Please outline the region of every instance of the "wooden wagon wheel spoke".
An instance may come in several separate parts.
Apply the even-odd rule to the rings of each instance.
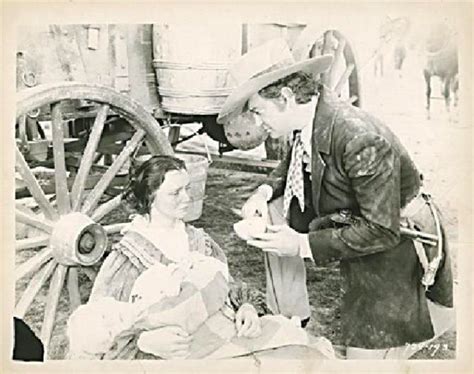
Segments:
[[[27,287],[15,307],[15,315],[22,319],[37,294],[44,284],[50,277],[57,264],[56,260],[51,260],[45,264],[43,268],[33,276],[29,282]]]
[[[16,166],[19,172],[26,184],[31,194],[40,208],[44,214],[47,219],[53,220],[57,219],[58,215],[47,198],[44,192],[41,188],[36,178],[31,171],[20,150],[16,146]]]
[[[120,206],[122,201],[122,195],[120,194],[113,198],[98,207],[91,216],[91,217],[95,222],[99,222],[102,218],[112,211]]]
[[[24,262],[15,269],[15,277],[16,281],[31,273],[35,271],[52,257],[52,247],[48,246],[36,254],[31,258]]]
[[[355,65],[351,63],[352,64],[349,64],[337,83],[334,88],[335,93],[338,95],[340,95],[343,88],[353,71],[355,67]]]
[[[117,224],[112,224],[103,226],[103,227],[107,234],[112,234],[120,232],[122,229],[126,224],[127,223],[115,223]]]
[[[329,86],[333,91],[335,88],[341,79],[338,75],[338,68],[342,65],[346,65],[344,58],[344,49],[346,45],[345,39],[341,39],[343,40],[338,40],[338,45],[336,50],[334,53],[334,59],[329,73],[330,79]]]
[[[53,255],[51,254],[53,253],[52,248],[48,246],[37,253],[30,258],[19,265],[15,269],[15,277],[16,281],[35,271],[40,268],[43,264],[51,259]]]
[[[292,52],[297,60],[302,60],[308,57],[313,57],[320,54],[332,54],[334,58],[331,68],[325,73],[321,75],[321,82],[330,90],[325,90],[325,94],[335,99],[338,97],[343,100],[356,106],[360,107],[362,102],[361,98],[362,94],[361,89],[361,85],[356,54],[349,41],[339,30],[333,29],[324,29],[324,26],[314,24],[306,27],[294,43]],[[314,52],[315,47],[317,46],[322,38],[322,49],[317,49],[319,53]]]
[[[87,277],[93,284],[95,280],[95,279],[97,275],[97,272],[93,269],[89,267],[85,267],[80,270],[87,276]]]
[[[324,55],[329,54],[334,55],[333,45],[334,43],[334,37],[333,32],[330,30],[324,34],[324,42],[322,50],[322,54]],[[328,87],[331,87],[331,75],[332,67],[329,70],[322,74],[322,75],[321,79],[324,85]],[[334,62],[333,64],[332,66],[334,66]]]
[[[70,198],[67,183],[67,173],[65,161],[64,140],[63,122],[60,107],[60,103],[56,103],[52,105],[52,125],[53,147],[53,151],[55,170],[55,187],[58,210],[60,214],[67,214],[71,209]]]
[[[68,274],[67,286],[69,298],[70,306],[70,311],[73,312],[77,307],[81,305],[81,298],[79,288],[78,273],[78,269],[75,267],[69,267]]]
[[[42,214],[19,206],[16,212],[18,227],[25,232],[19,230],[16,249],[38,249],[37,253],[16,268],[16,281],[32,276],[17,305],[17,313],[23,315],[34,303],[43,285],[50,279],[47,299],[41,331],[41,339],[48,350],[54,327],[60,299],[67,297],[70,310],[60,312],[62,322],[81,302],[81,297],[78,272],[82,271],[93,283],[96,276],[96,263],[100,261],[107,246],[107,234],[98,221],[121,205],[121,195],[117,196],[99,205],[101,197],[113,183],[114,179],[129,157],[145,143],[150,154],[174,154],[165,134],[151,114],[136,102],[108,87],[74,82],[63,82],[44,85],[20,91],[17,95],[17,122],[25,115],[38,108],[51,106],[52,146],[55,169],[55,186],[46,185],[42,188],[21,152],[21,146],[16,149],[16,167]],[[107,135],[104,126],[111,117],[122,117],[136,132],[127,137],[127,143],[123,146],[114,143],[120,152],[113,162],[105,168],[94,167],[101,152],[101,144]],[[89,120],[90,116],[82,117],[82,112],[74,107],[75,100],[85,100],[94,103],[93,110],[97,113],[92,125],[85,121],[83,125],[91,129],[87,140],[79,139],[80,149],[75,142],[66,144],[63,121],[72,116]],[[75,168],[77,173],[72,184],[66,166]],[[53,203],[47,200],[46,191],[53,192],[57,200]],[[80,162],[71,163],[75,158],[75,152],[81,152]],[[67,292],[61,294],[62,288],[67,288]],[[116,226],[112,232],[116,232],[120,228]],[[65,101],[69,102],[67,106],[62,105]],[[68,107],[67,113],[61,108]],[[105,170],[99,175],[100,169]]]
[[[346,69],[341,75],[338,84],[340,83],[339,94],[340,97],[343,87],[347,85],[347,95],[349,103],[356,106],[361,107],[362,103],[362,98],[361,77],[358,68],[357,57],[353,48],[351,48],[350,44],[346,42],[346,37],[341,32],[336,30],[335,35],[339,42],[344,41],[345,45],[343,51]]]
[[[344,50],[346,46],[346,39],[344,38],[342,38],[338,40],[338,45],[336,50],[334,56],[335,61],[342,61],[342,60],[344,57]]]
[[[73,203],[73,211],[77,211],[83,194],[87,177],[96,156],[95,155],[102,133],[109,109],[109,105],[102,105],[99,110],[94,122],[81,162],[77,175],[72,188],[71,198]]]
[[[59,299],[64,282],[67,269],[67,267],[63,265],[59,264],[55,270],[52,278],[50,284],[47,301],[45,309],[44,318],[41,330],[40,337],[44,345],[44,346],[48,347],[53,329]]]
[[[127,159],[140,144],[146,134],[144,130],[139,129],[133,136],[105,173],[84,202],[81,212],[85,214],[90,214],[96,206],[100,198],[112,180],[116,175]]]
[[[18,250],[22,250],[34,248],[41,247],[48,245],[49,241],[49,236],[38,236],[36,237],[16,240],[15,249]]]
[[[15,214],[16,220],[20,222],[24,223],[37,228],[45,232],[51,233],[52,231],[52,222],[42,219],[38,216],[35,216],[27,213],[18,209],[16,209]]]

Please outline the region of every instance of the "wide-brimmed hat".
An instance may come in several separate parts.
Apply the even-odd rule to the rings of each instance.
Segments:
[[[225,123],[229,116],[239,114],[247,101],[251,96],[263,88],[280,79],[299,71],[305,71],[314,75],[319,74],[328,69],[332,62],[332,55],[325,55],[296,62],[285,39],[278,38],[269,41],[257,47],[252,49],[242,56],[230,67],[229,72],[230,77],[234,79],[236,87],[227,98],[216,120],[220,123]]]

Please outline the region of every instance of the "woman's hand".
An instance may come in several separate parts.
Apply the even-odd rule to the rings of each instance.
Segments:
[[[156,329],[142,332],[137,342],[137,345],[140,350],[146,353],[150,353],[164,359],[186,358],[189,354],[189,347],[192,340],[191,336],[181,328],[177,326],[167,326]]]
[[[255,309],[251,304],[245,303],[239,309],[236,314],[236,318],[235,320],[237,332],[237,336],[240,337],[254,338],[259,336],[261,333],[261,326],[259,318],[257,313]]]

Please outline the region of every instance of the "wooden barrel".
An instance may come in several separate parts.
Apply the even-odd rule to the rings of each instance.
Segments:
[[[152,112],[158,109],[159,105],[156,80],[152,64],[152,24],[126,24],[127,45],[128,71],[130,95],[133,99],[139,102],[147,111]]]
[[[245,25],[246,29],[245,36],[244,51],[250,50],[274,38],[281,38],[285,39],[290,47],[291,48],[302,30],[306,27],[305,24],[293,23],[262,23],[258,24],[249,24]]]
[[[207,177],[209,163],[207,158],[199,155],[181,154],[176,154],[176,156],[184,161],[190,178],[190,182],[189,195],[191,200],[189,209],[187,214],[183,219],[187,222],[199,219],[202,213],[203,207],[203,202],[205,195],[205,188]]]
[[[232,82],[228,75],[229,64],[241,55],[241,24],[206,24],[201,21],[198,23],[179,24],[173,25],[157,24],[153,25],[153,63],[157,80],[162,109],[167,112],[201,115],[218,114],[226,98],[232,90]]]

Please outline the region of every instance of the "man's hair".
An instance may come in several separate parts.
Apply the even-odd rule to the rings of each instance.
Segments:
[[[272,99],[279,98],[281,95],[281,90],[284,86],[290,88],[294,94],[296,103],[301,104],[309,103],[312,97],[318,95],[318,82],[309,74],[300,71],[280,79],[270,85],[265,87],[258,92],[263,98]]]

